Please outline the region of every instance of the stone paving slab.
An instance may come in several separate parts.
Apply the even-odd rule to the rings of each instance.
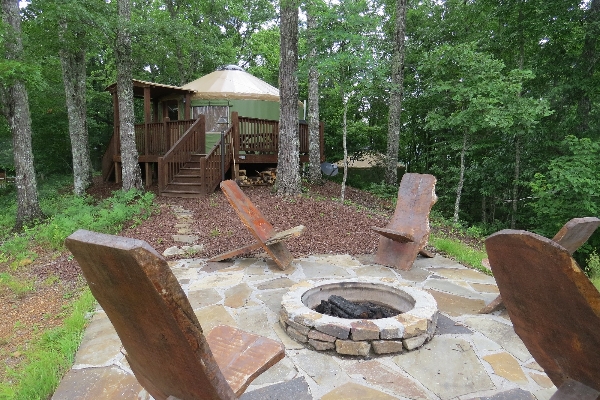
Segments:
[[[505,313],[497,312],[484,316],[476,314],[497,291],[493,278],[438,255],[432,259],[418,257],[411,271],[397,271],[374,264],[372,255],[353,257],[346,255],[322,255],[296,259],[287,270],[281,271],[270,260],[257,257],[216,263],[197,258],[169,262],[206,333],[219,324],[231,325],[281,341],[286,349],[286,357],[254,381],[243,396],[243,400],[267,399],[296,400],[374,399],[483,400],[523,399],[548,400],[556,390],[515,333]],[[398,280],[402,285],[425,289],[434,296],[438,304],[437,334],[421,348],[395,355],[342,356],[331,351],[321,353],[293,340],[283,331],[279,322],[279,303],[291,285],[307,280],[364,278],[370,276]],[[109,321],[100,308],[91,320],[72,368],[65,376],[52,399],[133,399],[152,400],[146,391],[139,386],[120,351],[120,342]]]

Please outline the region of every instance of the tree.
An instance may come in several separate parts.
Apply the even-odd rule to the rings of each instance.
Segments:
[[[86,7],[86,2],[78,1],[68,2],[60,2],[58,13],[59,17],[58,24],[58,36],[60,44],[59,54],[61,63],[68,115],[73,165],[74,193],[79,196],[84,195],[87,188],[92,184],[92,168],[89,149],[87,118],[86,93],[86,53],[88,37],[86,35],[95,18],[91,18]]]
[[[308,59],[309,66],[308,81],[308,117],[309,139],[309,181],[313,184],[321,183],[322,175],[320,167],[320,161],[321,147],[320,142],[319,99],[319,77],[316,39],[317,19],[315,15],[317,11],[313,0],[308,4],[306,13],[307,19],[307,30],[309,50]]]
[[[132,76],[132,61],[130,27],[131,15],[131,0],[118,0],[117,4],[118,10],[118,17],[116,47],[115,51],[116,55],[117,75],[117,94],[119,114],[119,122],[121,149],[122,177],[123,181],[123,190],[126,191],[135,188],[142,190],[141,172],[138,161],[138,155],[136,147],[134,125],[134,110]]]
[[[386,168],[385,178],[386,184],[395,186],[397,183],[397,169],[402,105],[403,83],[405,29],[406,9],[406,0],[396,0],[396,9],[394,39],[394,44],[391,69],[391,83],[389,103]]]
[[[277,175],[277,193],[281,195],[296,195],[301,193],[299,166],[298,103],[298,81],[297,77],[298,59],[298,0],[280,0],[280,11],[280,70],[279,75],[280,105],[279,140]]]
[[[338,107],[333,114],[340,121],[338,127],[342,134],[341,142],[344,160],[344,174],[341,190],[341,202],[344,198],[348,169],[348,147],[353,146],[351,153],[363,153],[369,145],[369,141],[361,141],[360,145],[352,144],[353,141],[357,142],[362,133],[371,132],[359,109],[368,110],[372,107],[366,97],[378,83],[383,70],[377,56],[380,51],[376,45],[382,41],[378,31],[381,21],[379,10],[369,1],[352,1],[346,0],[333,5],[321,15],[321,37],[326,50],[320,65],[324,80],[324,91]]]
[[[551,238],[565,222],[575,217],[596,216],[600,214],[600,181],[598,177],[600,173],[600,165],[597,161],[600,157],[600,142],[585,138],[579,139],[569,134],[561,144],[562,156],[552,159],[547,170],[536,174],[534,179],[531,183],[533,194],[536,199],[532,206],[536,212],[536,232]],[[583,261],[583,256],[591,252],[592,247],[600,248],[600,236],[597,232],[587,243],[578,250],[578,261]]]
[[[488,54],[476,51],[473,44],[452,45],[444,45],[429,53],[423,60],[418,73],[424,80],[424,97],[428,98],[431,108],[426,118],[428,129],[448,132],[446,139],[459,153],[460,163],[453,216],[454,222],[458,222],[461,198],[464,184],[468,153],[475,142],[481,142],[494,131],[515,133],[528,130],[542,118],[550,113],[544,100],[521,97],[522,83],[531,77],[531,72],[518,69],[504,73],[504,64]],[[443,148],[447,158],[448,147]]]
[[[43,216],[38,200],[36,174],[34,169],[31,139],[32,135],[28,96],[23,78],[29,71],[22,65],[21,60],[23,51],[18,0],[2,0],[2,21],[7,30],[4,40],[5,58],[0,88],[2,96],[2,113],[7,119],[13,138],[13,146],[17,193],[17,212],[15,230],[19,230]]]

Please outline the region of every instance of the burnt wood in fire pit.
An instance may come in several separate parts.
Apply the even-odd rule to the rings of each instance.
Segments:
[[[341,296],[335,295],[331,295],[328,300],[322,300],[320,304],[315,307],[315,311],[324,314],[339,318],[354,319],[373,319],[388,318],[400,314],[400,312],[389,307],[388,307],[370,302],[353,302],[348,300]]]

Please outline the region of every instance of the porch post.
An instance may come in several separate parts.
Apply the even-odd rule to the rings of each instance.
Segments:
[[[188,93],[185,95],[184,106],[184,120],[188,120],[190,119],[191,103],[191,95],[192,94]]]
[[[238,112],[231,112],[231,123],[232,127],[233,145],[232,158],[234,165],[234,169],[233,174],[234,179],[239,179],[239,167],[238,162],[240,143],[240,134]]]
[[[150,87],[145,85],[144,90],[144,155],[149,155],[149,123],[151,119],[151,100]]]

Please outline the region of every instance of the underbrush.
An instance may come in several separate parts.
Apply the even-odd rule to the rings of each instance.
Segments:
[[[590,255],[587,260],[586,269],[585,271],[596,288],[600,291],[600,257],[595,250]]]
[[[60,179],[40,191],[40,205],[47,219],[33,226],[25,227],[22,233],[5,234],[0,245],[0,263],[9,263],[12,270],[31,263],[37,256],[34,250],[37,245],[48,250],[60,251],[64,250],[64,239],[78,229],[85,229],[104,233],[115,234],[121,231],[125,226],[137,225],[150,216],[154,210],[154,194],[149,192],[145,193],[135,190],[131,190],[127,192],[115,191],[111,197],[99,202],[89,196],[77,197],[65,189],[69,185]],[[6,207],[0,217],[0,229],[7,233],[14,224],[16,207],[14,204]],[[5,195],[0,202],[6,204],[10,202]]]
[[[95,301],[90,291],[86,289],[70,308],[72,313],[63,322],[62,326],[44,332],[40,339],[28,345],[24,355],[26,361],[16,369],[7,369],[7,375],[13,383],[0,382],[0,399],[23,400],[46,399],[54,392],[64,374],[73,364],[74,356],[83,336],[89,314],[93,309]]]
[[[59,254],[65,251],[64,239],[78,229],[86,229],[104,233],[117,234],[126,227],[134,226],[151,216],[156,209],[153,193],[133,190],[126,192],[117,190],[107,199],[97,200],[90,196],[76,197],[71,192],[71,180],[67,177],[44,182],[39,190],[40,207],[47,218],[19,233],[11,233],[16,214],[16,193],[13,188],[0,191],[0,292],[9,290],[16,299],[26,296],[35,295],[36,287],[47,282],[35,282],[27,272],[28,266],[33,265],[39,252]],[[4,376],[9,379],[0,383],[0,399],[47,399],[53,392],[64,374],[70,367],[86,326],[86,314],[93,309],[94,300],[89,289],[85,289],[77,300],[64,312],[65,318],[60,327],[41,332],[21,350],[23,359],[18,365],[11,368],[6,367]]]

